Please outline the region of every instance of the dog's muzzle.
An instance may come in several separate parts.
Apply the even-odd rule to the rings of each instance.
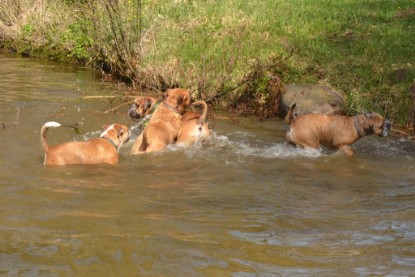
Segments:
[[[129,117],[135,119],[139,119],[141,118],[140,113],[139,115],[136,111],[137,107],[136,104],[132,104],[129,109],[128,112]]]
[[[390,120],[385,120],[383,124],[382,132],[381,135],[382,137],[386,137],[389,133],[390,132],[391,124]]]

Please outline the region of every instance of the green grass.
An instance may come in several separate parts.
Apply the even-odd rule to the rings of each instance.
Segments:
[[[352,114],[368,110],[376,111],[387,115],[396,122],[405,123],[412,119],[408,118],[412,104],[408,89],[415,80],[415,3],[407,0],[265,0],[261,1],[245,0],[212,1],[208,0],[155,1],[141,0],[141,35],[137,36],[137,0],[123,0],[119,10],[119,22],[116,34],[124,34],[127,42],[123,47],[126,56],[120,59],[114,47],[114,37],[108,17],[100,1],[74,0],[70,1],[54,0],[48,9],[48,24],[43,23],[40,15],[25,16],[26,22],[16,21],[14,27],[21,26],[19,39],[26,41],[31,38],[31,47],[60,49],[71,52],[68,56],[85,60],[104,59],[117,65],[122,74],[132,74],[131,80],[143,82],[141,74],[134,75],[130,71],[138,71],[160,76],[170,85],[178,84],[200,92],[199,97],[208,97],[217,92],[218,84],[222,83],[227,92],[224,98],[231,99],[237,92],[233,88],[260,63],[265,63],[276,56],[289,57],[277,71],[284,83],[319,83],[328,84],[342,93],[347,101],[348,113]],[[262,91],[267,87],[264,81],[268,79],[261,74],[257,90]],[[14,39],[5,28],[0,26],[5,41]],[[0,9],[0,19],[11,13]],[[21,0],[22,4],[30,5],[31,0]],[[132,68],[130,60],[139,60]],[[94,3],[93,13],[88,4]],[[123,67],[122,63],[130,63],[129,67]],[[55,20],[64,17],[66,22]]]
[[[399,12],[414,10],[415,5],[409,1],[366,1],[350,0],[338,1],[330,0],[308,1],[304,0],[278,1],[249,1],[235,0],[231,1],[183,1],[180,5],[166,4],[158,8],[163,18],[157,27],[155,42],[144,62],[162,68],[166,64],[171,65],[173,60],[179,60],[181,67],[190,69],[200,75],[207,67],[213,77],[227,71],[227,64],[232,60],[236,60],[230,74],[235,82],[249,69],[252,59],[265,60],[272,55],[286,54],[294,48],[294,56],[288,61],[290,72],[286,72],[284,79],[285,83],[296,82],[318,82],[328,84],[342,92],[348,101],[349,113],[373,110],[384,113],[400,122],[404,122],[407,118],[410,101],[408,90],[415,77],[415,15],[398,16]],[[402,70],[404,76],[396,77],[396,70]]]

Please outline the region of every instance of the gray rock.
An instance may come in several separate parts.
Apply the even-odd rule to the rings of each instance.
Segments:
[[[284,117],[288,109],[292,104],[296,103],[295,114],[300,115],[309,113],[332,114],[344,114],[346,106],[345,101],[341,95],[333,89],[327,86],[316,84],[293,84],[285,86],[281,99],[281,116]]]

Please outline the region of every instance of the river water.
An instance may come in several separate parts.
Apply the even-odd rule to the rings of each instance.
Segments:
[[[352,146],[356,153],[352,158],[326,150],[314,151],[299,150],[285,143],[284,138],[286,127],[281,119],[271,119],[263,122],[249,118],[229,120],[223,112],[217,111],[214,126],[214,137],[207,145],[188,148],[171,147],[160,153],[136,156],[128,154],[133,141],[122,147],[119,165],[44,167],[38,132],[45,121],[53,120],[68,124],[80,123],[82,135],[63,127],[48,131],[48,140],[50,144],[99,136],[100,127],[107,123],[136,124],[127,117],[127,106],[119,108],[116,112],[104,113],[122,102],[116,99],[112,102],[107,99],[84,99],[85,96],[115,96],[118,90],[113,84],[103,83],[95,73],[87,69],[71,67],[0,53],[0,276],[317,276],[413,276],[415,269],[415,146],[413,141],[400,138],[365,137]]]

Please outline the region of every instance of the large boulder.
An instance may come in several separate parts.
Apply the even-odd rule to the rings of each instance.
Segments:
[[[295,114],[300,115],[309,113],[332,114],[344,114],[346,106],[343,97],[337,92],[328,86],[316,84],[293,84],[285,86],[285,87],[281,97],[281,103],[280,115],[284,117],[289,107],[295,103],[296,103]]]

